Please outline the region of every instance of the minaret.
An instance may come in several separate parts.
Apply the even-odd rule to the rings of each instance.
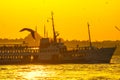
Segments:
[[[37,33],[37,27],[36,25],[35,30]]]
[[[88,33],[89,37],[90,47],[92,47],[91,38],[90,34],[90,30],[89,25],[90,27],[89,23],[87,23],[88,27]]]
[[[37,26],[35,26],[35,30],[34,33],[35,39],[37,36],[36,37],[37,30]],[[35,40],[36,42],[36,39]]]
[[[44,23],[44,37],[46,37],[46,28]]]

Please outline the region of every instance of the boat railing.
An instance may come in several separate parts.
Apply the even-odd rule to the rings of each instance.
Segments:
[[[74,50],[72,51],[81,50],[86,50],[97,49],[95,50],[99,49],[97,47],[93,47],[92,45],[92,47],[88,46],[81,47],[77,46],[78,47],[69,47],[68,50]]]
[[[38,53],[39,51],[39,47],[37,46],[30,46],[32,47],[24,46],[1,46],[0,49],[0,53]]]

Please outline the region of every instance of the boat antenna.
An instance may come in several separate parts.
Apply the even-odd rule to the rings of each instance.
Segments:
[[[48,38],[48,30],[46,33],[46,37]]]
[[[55,31],[54,25],[54,21],[53,12],[51,12],[52,19],[51,17],[52,21],[53,33],[54,44],[55,43],[57,42],[56,37],[57,37]]]
[[[89,26],[90,26],[88,22],[87,23],[88,29],[88,33],[89,37],[90,47],[92,47],[91,38],[90,34],[90,30]]]

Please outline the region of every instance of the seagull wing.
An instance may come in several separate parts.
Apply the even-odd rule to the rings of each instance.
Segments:
[[[24,28],[20,30],[20,32],[27,31],[31,32],[32,37],[35,39],[35,31],[29,28]]]
[[[115,27],[119,32],[120,30],[116,25]]]

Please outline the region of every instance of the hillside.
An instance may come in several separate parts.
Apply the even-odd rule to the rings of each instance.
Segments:
[[[0,39],[0,44],[23,44],[23,42],[27,43],[28,46],[39,46],[40,42],[41,37],[42,38],[37,32],[36,34],[36,38],[38,39],[34,40],[30,34],[26,37],[24,38],[26,39]],[[116,55],[120,55],[120,41],[116,40],[118,41],[100,41],[92,42],[92,46],[100,48],[105,47],[115,47],[116,45],[117,48],[114,54]],[[64,42],[68,49],[76,48],[77,45],[79,45],[79,47],[89,46],[89,42],[87,41],[81,41],[74,40],[70,41],[64,41]]]

